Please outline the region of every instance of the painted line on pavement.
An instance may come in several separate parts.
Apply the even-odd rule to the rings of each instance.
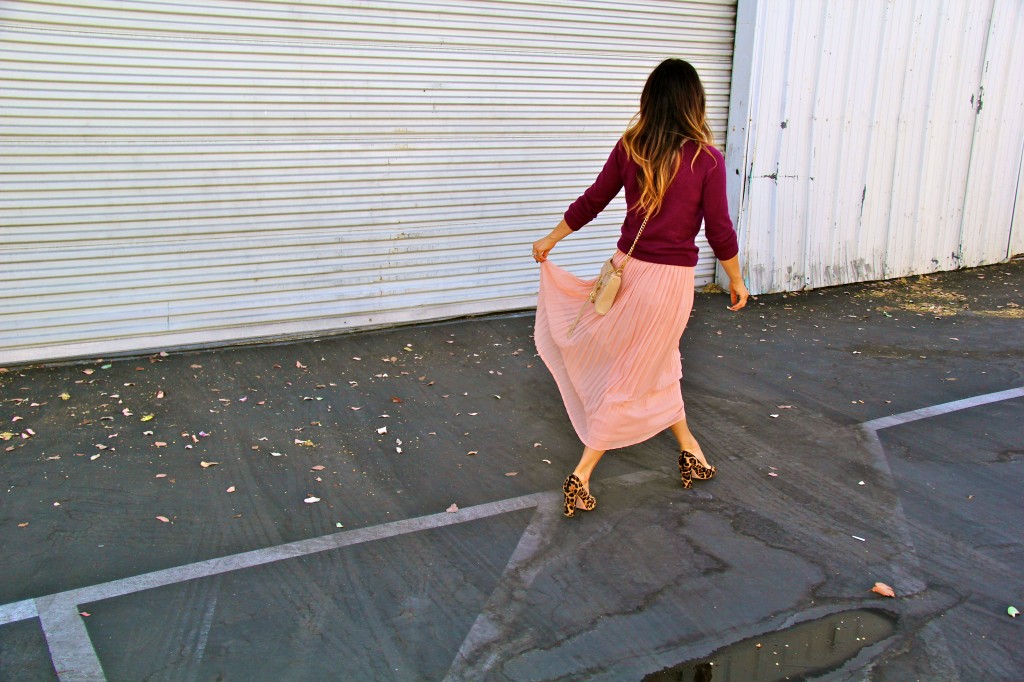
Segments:
[[[874,459],[874,465],[888,481],[896,482],[884,447],[878,434],[880,430],[954,412],[1012,399],[1024,397],[1024,388],[1015,388],[927,407],[865,422],[859,425],[866,437],[868,449]],[[902,503],[897,493],[894,498],[893,516],[896,520],[895,527],[900,543],[909,550],[892,563],[891,569],[898,590],[903,595],[911,595],[923,591],[928,586],[916,576],[922,571]],[[931,624],[923,632],[923,641],[934,671],[941,673],[943,679],[955,681],[960,679],[948,642],[940,630]]]
[[[863,429],[876,432],[882,429],[953,412],[1020,397],[1024,397],[1024,388],[1015,388],[928,407],[866,422],[860,425]]]
[[[446,512],[362,528],[198,562],[26,600],[0,605],[0,626],[38,617],[47,640],[52,660],[61,682],[106,680],[78,609],[79,605],[131,594],[159,587],[411,533],[449,526],[538,506],[557,493],[545,492],[468,507],[453,513]],[[877,465],[891,477],[892,473],[877,433],[882,429],[948,413],[1024,396],[1024,388],[1017,388],[928,407],[863,423],[859,426],[866,434]],[[532,558],[538,547],[533,539],[520,546],[505,571],[516,570]],[[647,480],[652,472],[643,471],[609,479],[608,483],[632,484]],[[479,630],[474,637],[468,637],[460,654],[467,654],[489,643]],[[909,587],[923,589],[923,583],[903,571]],[[478,623],[483,631],[496,624],[483,614]],[[913,551],[913,545],[903,523],[906,545]],[[905,519],[902,507],[897,498],[897,518]],[[494,595],[494,602],[505,601],[505,595]],[[528,575],[526,585],[533,581]]]
[[[12,623],[38,616],[50,650],[51,659],[61,682],[102,682],[106,679],[78,609],[79,605],[131,594],[155,588],[308,555],[421,531],[450,526],[534,507],[553,493],[535,493],[514,498],[468,507],[452,513],[446,512],[362,528],[204,561],[62,592],[0,606],[0,624]]]
[[[29,599],[24,601],[15,602],[0,606],[0,626],[37,617],[38,613],[35,600]]]

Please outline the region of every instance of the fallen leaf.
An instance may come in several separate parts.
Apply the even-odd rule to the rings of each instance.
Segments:
[[[95,444],[95,447],[100,450],[105,450],[109,448],[105,445],[101,444]]]
[[[59,395],[60,399],[65,400],[69,400],[71,396],[66,392],[64,392]]]
[[[321,471],[327,468],[323,465],[316,465],[311,467],[312,472],[313,471]]]
[[[167,443],[162,441],[155,441],[154,446],[158,448],[167,446]]]
[[[160,521],[164,523],[170,523],[169,519],[165,516],[156,516],[155,518]]]
[[[774,413],[769,415],[770,418],[777,418],[781,415],[777,414]]]
[[[82,371],[84,372],[83,373],[87,375],[91,375],[96,371],[93,369],[86,369]]]
[[[151,420],[154,419],[155,414],[149,414],[142,416],[140,419],[141,422],[146,422]]]
[[[283,453],[277,452],[271,452],[270,454],[275,457],[279,457],[284,456]]]
[[[11,440],[15,435],[14,433],[10,432],[4,432],[0,433],[0,440],[7,441]]]
[[[377,429],[377,433],[382,435],[387,433],[387,426],[383,426]]]
[[[194,369],[198,369],[202,368],[202,365],[198,364],[194,364],[190,365],[190,368]]]
[[[219,462],[213,461],[201,461],[200,463],[201,467],[206,468],[208,468],[216,465],[220,463]]]
[[[155,475],[155,478],[164,478],[168,475],[164,473],[160,473]]]
[[[474,451],[476,450],[467,452],[467,456],[473,456],[478,454],[478,451]]]
[[[99,453],[92,455],[90,458],[91,461],[94,460],[98,459],[101,455]]]
[[[546,459],[542,459],[543,462],[549,464],[553,463],[550,460]]]
[[[512,471],[514,472],[506,472],[505,475],[507,477],[512,477],[518,475],[518,472]]]
[[[310,440],[305,440],[295,439],[294,444],[307,447],[315,447],[315,444]]]
[[[402,399],[401,399],[397,397],[392,397],[391,400],[392,403],[401,403],[403,402]]]
[[[231,493],[235,492],[235,486],[231,485],[233,486],[228,487],[226,490],[227,493]]]
[[[895,593],[893,589],[888,585],[884,583],[880,582],[876,582],[873,587],[871,591],[887,597],[895,597]]]
[[[23,528],[28,526],[30,524],[27,522],[23,522],[25,523],[19,523],[18,526],[19,528]]]
[[[1019,613],[1018,609],[1013,606],[1009,606],[1007,610],[1008,615],[1013,618],[1016,618]]]
[[[313,496],[311,496],[304,499],[304,502],[308,504],[312,504],[320,501],[320,498]]]
[[[296,361],[296,367],[301,369],[305,369],[307,367],[300,362],[301,361]]]
[[[779,476],[778,475],[778,474],[774,472],[770,472],[769,471],[768,476],[775,477]]]
[[[82,611],[84,612],[79,612],[79,616],[80,615],[84,617],[88,617],[92,615],[88,612]]]
[[[453,503],[453,504],[445,510],[449,513],[454,513],[458,511],[459,509],[457,505],[458,504]]]

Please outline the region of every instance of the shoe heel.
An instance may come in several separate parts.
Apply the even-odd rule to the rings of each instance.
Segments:
[[[563,514],[567,517],[571,518],[575,516],[575,512],[577,508],[587,511],[593,510],[596,505],[596,499],[587,492],[581,480],[574,474],[570,474],[563,484],[564,501],[563,508]]]
[[[714,477],[717,471],[716,467],[712,465],[706,466],[694,455],[687,451],[681,451],[678,462],[682,484],[683,488],[688,489],[692,487],[692,480],[708,480]]]
[[[689,490],[692,486],[692,469],[688,462],[684,462],[684,458],[680,454],[679,463],[679,468],[682,487]]]

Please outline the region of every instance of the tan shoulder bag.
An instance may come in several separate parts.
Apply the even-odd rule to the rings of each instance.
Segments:
[[[588,298],[582,305],[576,318],[567,333],[567,338],[571,338],[577,325],[588,305],[593,304],[595,312],[599,315],[603,316],[610,310],[614,302],[621,284],[622,273],[631,256],[640,237],[646,226],[648,218],[646,216],[629,251],[619,267],[615,268],[612,257],[603,264],[598,277]]]

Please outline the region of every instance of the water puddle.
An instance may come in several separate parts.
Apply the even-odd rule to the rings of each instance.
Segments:
[[[719,650],[704,659],[689,662],[645,676],[643,682],[766,682],[807,679],[836,669],[855,656],[864,648],[887,638],[895,632],[897,619],[890,612],[874,609],[863,609],[843,612],[798,624],[784,630],[764,634],[741,641]]]

